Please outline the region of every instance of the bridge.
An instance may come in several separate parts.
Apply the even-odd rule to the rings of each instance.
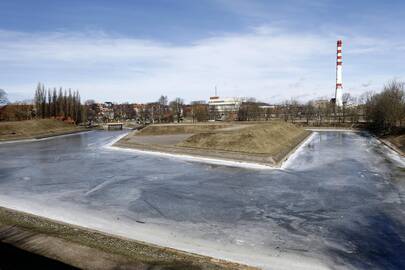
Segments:
[[[123,128],[123,123],[118,122],[116,123],[107,123],[104,125],[104,129],[109,130],[122,130]]]

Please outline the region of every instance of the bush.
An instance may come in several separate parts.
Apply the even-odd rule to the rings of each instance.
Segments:
[[[368,115],[371,122],[371,128],[375,131],[379,133],[390,133],[393,129],[401,127],[404,121],[405,115],[405,101],[404,82],[392,81],[386,85],[381,93],[371,96],[367,102],[366,106]]]

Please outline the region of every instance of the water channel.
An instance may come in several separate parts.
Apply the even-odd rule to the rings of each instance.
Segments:
[[[317,132],[286,164],[282,169],[260,170],[199,163],[177,159],[110,149],[105,146],[123,132],[92,131],[87,133],[61,137],[35,142],[25,142],[0,145],[0,205],[124,236],[167,246],[251,264],[270,269],[296,269],[308,267],[312,269],[405,269],[405,161],[367,134],[348,132]]]

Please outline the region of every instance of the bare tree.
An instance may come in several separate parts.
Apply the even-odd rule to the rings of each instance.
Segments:
[[[292,123],[298,118],[299,114],[299,109],[300,105],[298,101],[294,99],[291,99],[288,106],[288,112],[290,116]]]
[[[347,106],[348,108],[353,100],[353,98],[350,93],[343,93],[342,98],[343,103],[342,110],[342,122],[345,123],[347,114]]]
[[[72,94],[71,89],[68,96],[66,91],[63,93],[61,88],[58,96],[56,89],[50,90],[52,89],[45,90],[45,86],[43,84],[39,83],[36,89],[35,94],[34,100],[36,115],[39,118],[62,116],[62,118],[68,118],[76,123],[80,123],[82,115],[82,107],[80,101],[80,95],[78,91],[76,91]]]
[[[303,110],[305,117],[307,125],[309,125],[310,121],[312,121],[315,115],[315,108],[313,104],[314,103],[310,101],[304,106]]]
[[[180,122],[182,117],[183,111],[184,100],[178,97],[174,100],[170,102],[170,106],[173,113],[176,117],[176,119],[178,123]]]
[[[161,123],[163,118],[166,111],[167,106],[168,104],[168,100],[167,96],[161,95],[159,99],[158,100],[158,106],[157,110],[158,118],[159,123]]]
[[[373,95],[368,101],[366,106],[369,111],[369,118],[371,119],[373,128],[378,132],[383,133],[390,133],[392,129],[398,126],[401,126],[405,117],[405,100],[404,83],[393,80],[386,85],[381,93]]]
[[[84,102],[83,117],[83,122],[87,122],[89,124],[87,125],[92,125],[93,122],[96,121],[97,117],[98,114],[99,116],[100,110],[98,104],[93,99],[89,99]]]
[[[208,121],[209,117],[209,115],[208,104],[204,101],[194,101],[192,102],[191,103],[191,111],[193,122],[197,121],[199,122]]]
[[[360,95],[359,99],[358,97],[358,102],[360,106],[358,106],[358,110],[362,115],[364,120],[368,121],[372,120],[370,119],[371,107],[370,109],[371,100],[375,93],[371,91],[368,91]]]

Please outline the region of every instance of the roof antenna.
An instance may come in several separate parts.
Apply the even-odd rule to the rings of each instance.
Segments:
[[[215,84],[215,96],[217,96],[217,86]]]

